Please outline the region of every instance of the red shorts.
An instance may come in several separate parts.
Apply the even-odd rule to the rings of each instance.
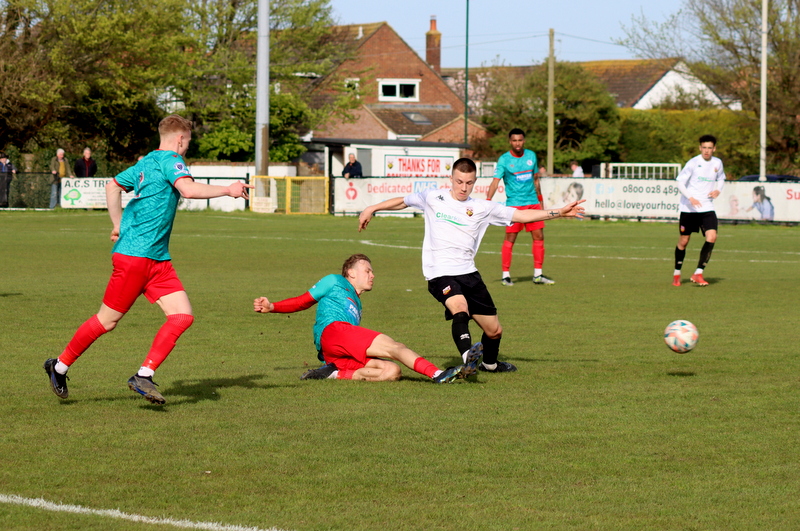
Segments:
[[[327,326],[323,331],[320,341],[322,353],[326,363],[332,363],[340,370],[356,370],[364,367],[368,360],[367,350],[375,339],[381,333],[342,321],[336,321]]]
[[[525,224],[521,223],[514,223],[506,227],[506,233],[517,233],[521,232],[524,226],[526,231],[530,232],[539,229],[543,229],[545,225],[544,221],[539,221]],[[536,205],[515,206],[511,207],[521,210],[527,210],[531,209],[536,210],[542,210],[542,205],[540,203]]]
[[[148,258],[127,256],[115,252],[112,256],[113,271],[103,298],[103,303],[110,308],[121,313],[127,313],[139,296],[143,293],[150,303],[154,303],[163,296],[180,291],[185,291],[170,261],[156,261]]]

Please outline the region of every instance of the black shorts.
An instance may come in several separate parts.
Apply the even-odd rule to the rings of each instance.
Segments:
[[[707,230],[718,230],[718,219],[714,211],[703,212],[693,213],[681,212],[679,220],[680,230],[680,235],[689,235],[695,232],[702,231],[703,236]]]
[[[428,281],[428,290],[443,306],[449,298],[455,295],[463,295],[467,302],[469,315],[497,315],[497,310],[485,284],[478,271],[463,275],[438,277]],[[454,315],[445,307],[445,320],[451,320]]]

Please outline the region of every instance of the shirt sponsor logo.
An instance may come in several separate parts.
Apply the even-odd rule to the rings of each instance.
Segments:
[[[461,222],[457,216],[455,216],[440,212],[436,212],[436,216],[437,220],[447,222],[459,226],[465,226],[465,224]]]

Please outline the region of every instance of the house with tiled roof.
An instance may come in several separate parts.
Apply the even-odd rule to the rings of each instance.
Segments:
[[[440,76],[440,34],[433,17],[430,30],[426,35],[427,51],[425,61],[385,22],[340,26],[334,29],[339,37],[354,42],[356,46],[354,57],[338,66],[333,74],[360,90],[362,105],[351,113],[354,120],[350,123],[338,120],[325,123],[306,136],[310,141],[323,141],[327,138],[346,139],[363,139],[457,143],[464,143],[464,103]],[[486,129],[477,122],[467,119],[467,138],[485,137]],[[322,93],[316,96],[324,99],[326,94]]]
[[[684,61],[676,58],[665,59],[642,59],[578,62],[589,74],[594,76],[604,84],[615,99],[619,107],[643,110],[654,108],[666,100],[677,100],[688,95],[714,105],[736,108],[738,104],[723,99],[710,87],[693,75]],[[522,78],[529,74],[536,68],[545,68],[546,64],[536,66],[494,67],[470,69],[470,95],[476,92],[475,105],[479,105],[480,84],[490,83],[492,71]],[[463,69],[459,68],[442,69],[442,76],[455,91],[463,90]]]

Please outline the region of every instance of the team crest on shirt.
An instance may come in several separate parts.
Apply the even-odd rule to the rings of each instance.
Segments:
[[[527,163],[528,166],[532,166],[533,165],[533,161],[530,159],[528,159],[526,163]]]
[[[467,216],[471,217],[472,215],[473,217],[474,212],[472,208],[467,208],[466,211]]]
[[[445,295],[449,294],[451,290],[451,286],[448,285],[448,286],[443,289],[442,291],[443,295]]]

